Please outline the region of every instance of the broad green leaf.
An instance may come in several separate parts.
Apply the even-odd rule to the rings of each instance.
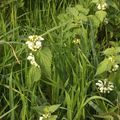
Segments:
[[[53,105],[47,106],[49,105],[43,106],[36,106],[31,108],[35,110],[36,110],[36,112],[40,113],[42,116],[42,114],[51,113],[55,112],[60,106],[60,104],[55,104],[57,105]]]
[[[90,21],[91,22],[92,22],[93,27],[98,28],[100,24],[100,22],[97,17],[93,15],[89,15],[88,17]]]
[[[78,10],[77,10],[73,7],[69,7],[68,6],[67,11],[70,15],[71,17],[71,15],[77,17],[79,13]]]
[[[101,21],[99,22],[103,22],[103,21],[107,14],[105,11],[99,10],[101,11],[98,11],[95,13],[96,17]]]
[[[75,8],[81,13],[85,15],[87,15],[89,13],[89,9],[87,8],[85,8],[81,5],[76,5]]]
[[[118,54],[119,52],[120,54],[120,47],[110,47],[112,48],[108,48],[102,52],[107,56],[113,56]]]
[[[37,58],[37,64],[38,62],[41,68],[41,73],[45,75],[46,77],[50,77],[51,75],[51,66],[52,58],[52,54],[49,48],[44,48],[38,52],[37,55],[36,60]]]
[[[67,14],[63,13],[61,13],[61,14],[57,16],[58,20],[62,23],[63,23],[69,20],[69,18]]]
[[[97,70],[96,75],[102,74],[103,72],[110,71],[112,66],[113,65],[109,59],[104,59],[98,66]]]
[[[30,87],[34,84],[32,83],[39,81],[41,77],[41,69],[35,66],[31,66],[31,67],[28,74],[27,86]]]
[[[31,108],[41,115],[48,113],[49,113],[49,107],[47,106],[36,106]]]
[[[115,48],[113,47],[109,48],[108,48],[102,52],[104,53],[103,54],[107,55],[105,56],[110,56],[115,54],[116,52]]]
[[[85,23],[88,19],[87,16],[81,13],[79,15],[80,20],[85,21]]]
[[[60,104],[55,104],[57,105],[53,105],[49,106],[49,112],[52,113],[56,111],[60,106]]]

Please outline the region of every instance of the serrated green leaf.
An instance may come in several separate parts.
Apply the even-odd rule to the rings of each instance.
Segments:
[[[41,115],[48,113],[49,113],[49,106],[36,106],[31,108]]]
[[[87,15],[89,13],[89,9],[87,8],[85,8],[81,5],[76,5],[75,7],[79,12],[85,14],[83,15]]]
[[[42,75],[43,73],[46,77],[50,77],[51,75],[51,66],[52,58],[52,54],[49,48],[45,47],[47,48],[44,48],[37,53],[37,63],[39,63],[39,66],[40,64]]]
[[[107,14],[105,11],[99,10],[101,11],[97,11],[95,14],[95,16],[101,21],[99,22],[103,22],[103,21]]]
[[[109,59],[104,59],[98,66],[97,70],[96,75],[102,74],[103,72],[110,71],[112,66],[113,65]]]
[[[56,111],[60,106],[60,104],[55,104],[57,105],[51,105],[49,108],[49,112],[52,113]]]
[[[73,7],[68,7],[67,10],[68,13],[73,16],[77,17],[79,13],[78,10]]]
[[[79,15],[79,19],[86,22],[88,20],[87,16],[81,13]]]
[[[93,26],[93,27],[98,28],[100,24],[100,22],[97,17],[93,15],[89,15],[88,17],[91,22],[92,22]]]
[[[38,106],[32,107],[32,109],[36,110],[36,112],[37,112],[42,115],[42,114],[51,113],[55,112],[60,106],[60,104],[55,104],[57,105],[53,105],[47,106],[49,105],[43,106]]]
[[[31,66],[31,68],[29,70],[27,84],[27,86],[30,87],[34,84],[32,83],[39,81],[41,77],[41,69],[35,66]]]

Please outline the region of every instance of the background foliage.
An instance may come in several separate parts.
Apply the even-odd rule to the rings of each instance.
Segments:
[[[114,64],[109,63],[109,57],[113,57],[118,65],[120,65],[120,47],[119,49],[120,43],[120,4],[119,0],[106,0],[108,7],[104,10],[97,10],[97,4],[102,0],[33,0],[2,0],[0,3],[0,119],[5,120],[34,120],[39,119],[40,116],[50,113],[50,118],[45,118],[48,120],[97,120],[120,120],[120,87],[119,89],[120,81],[120,73],[119,69],[115,72],[109,72]],[[41,35],[45,39],[40,50],[34,53],[37,62],[41,67],[38,69],[31,65],[27,59],[27,57],[30,51],[25,44],[29,35]],[[104,79],[107,78],[114,83],[115,89],[108,94],[104,94],[100,93],[95,84],[99,79]]]

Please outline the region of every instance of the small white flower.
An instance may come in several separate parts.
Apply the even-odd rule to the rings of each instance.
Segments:
[[[98,90],[102,93],[108,93],[114,89],[114,87],[113,83],[109,81],[106,79],[102,80],[98,80],[98,83],[97,81],[96,86],[98,86]]]
[[[112,69],[113,72],[117,71],[119,67],[119,65],[117,64],[115,64]]]
[[[43,41],[45,39],[43,37],[39,36],[38,35],[38,40]]]
[[[31,35],[27,37],[30,38],[28,39],[33,40],[34,36]]]
[[[32,66],[33,64],[35,67],[39,67],[40,66],[36,63],[34,55],[33,55],[31,52],[27,58],[27,60],[29,60]]]
[[[47,114],[43,114],[44,119],[45,118],[48,118],[52,115],[49,113],[45,113]]]
[[[100,10],[105,10],[107,7],[107,3],[105,2],[106,3],[103,3],[99,4],[101,3],[97,4],[97,9]]]
[[[28,55],[27,60],[34,61],[35,59],[33,54],[31,53],[29,53],[29,57]]]
[[[114,57],[109,57],[108,60],[109,58],[110,62],[114,63],[116,61],[112,58]]]
[[[104,20],[105,25],[106,24],[108,24],[108,19],[106,17]]]
[[[39,120],[43,120],[43,117],[40,117]]]
[[[40,120],[44,120],[42,119],[46,118],[44,119],[49,118],[51,117],[51,113],[44,113],[46,114],[42,114],[42,116],[38,119]]]
[[[34,48],[38,49],[42,47],[42,44],[40,40],[38,41],[36,41],[35,44]]]
[[[33,51],[36,51],[42,47],[42,45],[41,41],[43,41],[45,39],[40,36],[34,35],[32,36],[27,37],[30,39],[26,42],[26,43],[29,49]]]

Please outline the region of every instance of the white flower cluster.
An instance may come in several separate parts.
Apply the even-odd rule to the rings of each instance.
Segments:
[[[29,57],[28,55],[27,60],[29,60],[32,66],[33,64],[35,67],[39,67],[40,66],[36,63],[34,55],[31,53],[29,53]]]
[[[110,90],[111,92],[114,88],[114,86],[112,82],[108,81],[108,79],[103,79],[105,80],[98,80],[97,84],[96,82],[96,86],[97,86],[99,91],[102,93],[110,93]]]
[[[107,6],[108,6],[106,2],[102,3],[97,4],[97,9],[100,10],[106,10]]]
[[[44,114],[38,119],[40,120],[47,119],[45,118],[50,118],[51,114],[49,113],[45,114]]]
[[[45,39],[40,36],[36,35],[33,35],[28,37],[28,41],[26,43],[28,47],[31,51],[35,51],[39,50],[42,46],[42,41]],[[38,67],[40,66],[36,63],[34,55],[31,53],[30,52],[27,58],[27,60],[29,60],[32,66],[33,65],[35,66]]]
[[[29,49],[33,51],[36,51],[42,47],[42,43],[41,42],[45,39],[40,36],[34,35],[32,36],[27,37],[30,39],[26,42],[26,43]]]
[[[119,65],[115,63],[115,59],[114,61],[113,57],[110,57],[108,58],[112,64],[115,64],[111,67],[113,68],[109,71],[110,73],[113,72],[117,71],[119,69]]]
[[[113,72],[117,71],[119,69],[119,65],[117,64],[115,64],[112,69]]]

